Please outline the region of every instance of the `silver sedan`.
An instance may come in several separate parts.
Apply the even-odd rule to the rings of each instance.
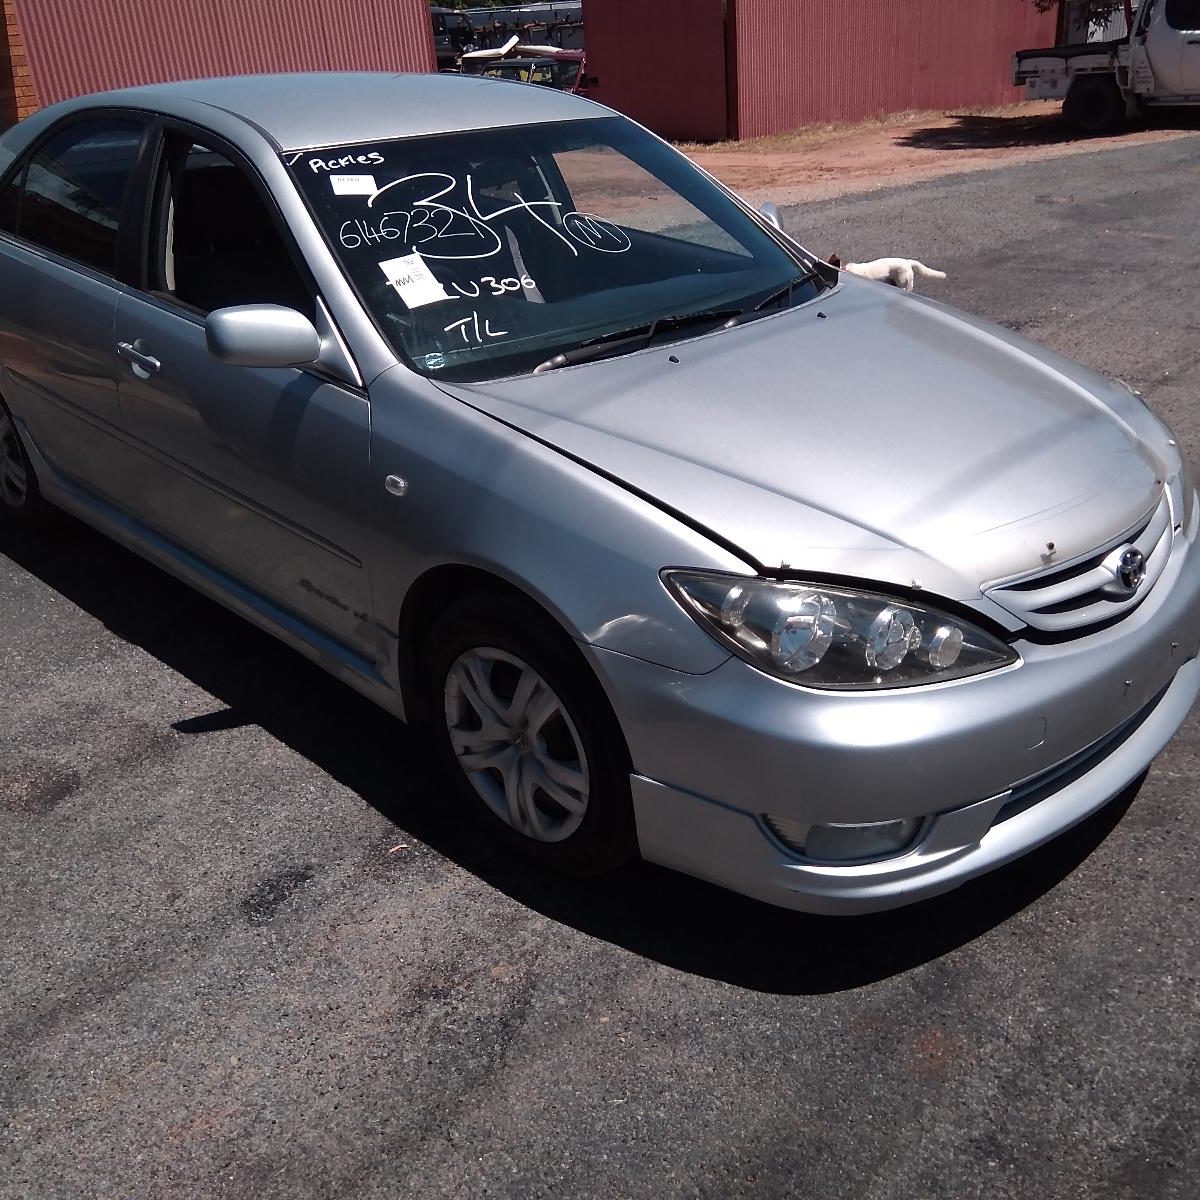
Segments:
[[[1184,718],[1200,686],[1200,566],[1194,489],[1171,432],[1126,388],[1011,334],[924,299],[837,272],[637,124],[578,97],[513,83],[452,76],[316,75],[195,81],[90,96],[42,110],[0,138],[0,520],[35,522],[45,502],[72,512],[281,638],[426,734],[451,783],[443,802],[464,803],[510,847],[559,870],[596,871],[640,855],[779,905],[840,914],[892,907],[948,890],[1037,846],[1096,810],[1141,775]]]

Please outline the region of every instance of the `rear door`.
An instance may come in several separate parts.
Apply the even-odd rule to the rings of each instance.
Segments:
[[[139,464],[128,480],[130,506],[153,526],[205,562],[346,647],[369,656],[375,640],[365,562],[365,492],[369,459],[369,404],[364,390],[316,369],[259,369],[222,364],[207,349],[204,318],[213,309],[249,303],[279,303],[318,320],[320,300],[261,180],[235,149],[198,130],[164,127],[156,179],[143,287],[119,298],[114,339],[127,358],[120,385],[123,420],[139,452]]]
[[[111,497],[123,470],[118,393],[119,362],[114,351],[113,327],[120,286],[115,277],[131,250],[144,183],[141,168],[149,119],[126,112],[95,112],[55,126],[16,164],[0,194],[0,388],[36,448],[55,474]]]

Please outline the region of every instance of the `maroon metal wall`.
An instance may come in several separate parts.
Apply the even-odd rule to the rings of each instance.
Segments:
[[[134,84],[211,75],[281,71],[343,69],[431,71],[436,69],[427,0],[15,0],[38,98],[43,105],[77,94]]]
[[[727,137],[728,117],[726,78],[726,0],[584,0],[584,18],[589,77],[594,81],[588,95],[638,120],[661,135],[680,140],[716,141]]]
[[[1009,84],[1012,54],[1016,49],[1054,44],[1057,13],[1038,14],[1030,0],[730,0],[736,81],[731,127],[734,136],[751,137],[789,130],[807,123],[858,119],[888,112],[1000,104],[1021,98]]]

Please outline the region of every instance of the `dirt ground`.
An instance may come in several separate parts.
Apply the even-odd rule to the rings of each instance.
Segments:
[[[770,200],[780,204],[799,203],[930,179],[949,174],[1191,136],[1200,132],[1200,117],[1195,109],[1156,115],[1153,123],[1134,123],[1107,137],[1079,138],[1063,123],[1058,102],[1034,101],[987,109],[941,113],[903,113],[856,125],[810,127],[793,133],[714,145],[685,144],[679,147],[712,173],[755,204]]]

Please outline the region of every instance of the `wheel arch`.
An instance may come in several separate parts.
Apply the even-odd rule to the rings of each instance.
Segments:
[[[1080,72],[1071,78],[1062,106],[1063,117],[1071,127],[1087,136],[1101,135],[1115,129],[1128,114],[1128,104],[1120,86],[1114,69]]]
[[[462,563],[442,563],[428,569],[409,586],[402,603],[397,624],[397,662],[399,681],[405,711],[411,721],[420,717],[418,676],[422,635],[452,605],[468,597],[492,594],[515,600],[538,610],[549,626],[560,634],[564,642],[574,646],[581,637],[542,598],[508,578],[481,566]],[[579,661],[591,671],[584,656],[578,653]]]

